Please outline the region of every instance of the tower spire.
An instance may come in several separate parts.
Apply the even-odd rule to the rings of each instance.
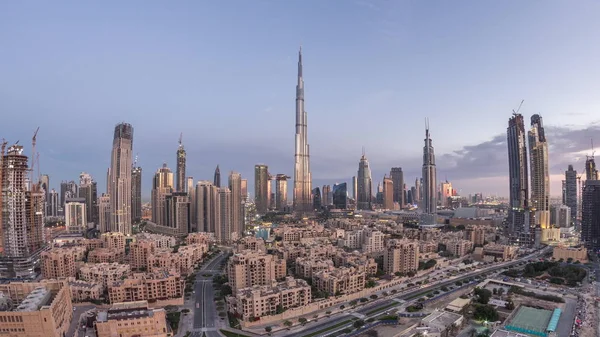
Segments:
[[[299,52],[298,69],[298,76],[299,80],[303,77],[302,70],[302,47],[300,44]]]

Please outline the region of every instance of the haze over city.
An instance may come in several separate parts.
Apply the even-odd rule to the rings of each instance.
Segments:
[[[255,163],[268,163],[271,172],[293,174],[294,88],[298,46],[303,45],[306,110],[310,126],[308,135],[311,146],[313,186],[349,182],[357,169],[363,145],[371,165],[374,181],[380,181],[391,166],[402,166],[407,183],[420,176],[425,116],[430,120],[431,134],[437,157],[438,181],[449,179],[462,195],[479,192],[508,196],[506,136],[507,120],[522,99],[526,99],[521,112],[526,118],[538,112],[544,117],[550,151],[551,195],[560,195],[560,181],[569,162],[581,173],[586,154],[592,154],[590,141],[600,130],[597,117],[600,70],[595,64],[600,57],[600,47],[592,42],[600,26],[596,17],[600,4],[590,1],[578,2],[578,7],[563,1],[479,3],[359,1],[248,1],[180,3],[174,6],[153,2],[91,3],[65,2],[39,3],[8,2],[0,5],[0,38],[4,52],[0,56],[0,108],[3,118],[3,137],[12,142],[28,138],[39,125],[38,149],[42,173],[50,174],[54,182],[76,179],[81,171],[90,172],[104,191],[106,170],[110,165],[110,147],[114,125],[123,121],[135,126],[134,149],[144,170],[143,196],[150,197],[150,175],[165,162],[174,169],[178,136],[182,132],[188,156],[188,176],[210,180],[217,163],[225,173],[233,170],[252,178]]]

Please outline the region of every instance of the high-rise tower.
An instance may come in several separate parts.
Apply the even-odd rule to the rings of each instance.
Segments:
[[[267,213],[269,206],[270,193],[269,189],[270,181],[268,169],[267,165],[259,164],[255,166],[255,200],[256,210],[258,213],[263,215]]]
[[[390,173],[390,177],[393,183],[393,202],[397,202],[402,210],[405,204],[404,195],[404,185],[403,172],[401,167],[393,167]]]
[[[214,173],[214,183],[213,183],[215,187],[220,188],[221,186],[221,177],[219,165],[217,165],[217,166]]]
[[[120,232],[126,235],[132,235],[131,210],[131,204],[132,200],[131,193],[132,157],[133,133],[133,128],[130,124],[122,123],[116,126],[114,132],[113,145],[111,158],[110,179],[110,197],[111,209],[110,230]]]
[[[182,133],[179,139],[179,144],[176,157],[177,157],[176,178],[176,192],[185,192],[186,178],[186,152],[182,143]]]
[[[434,150],[429,132],[429,124],[427,121],[426,130],[426,137],[424,141],[425,143],[423,150],[423,165],[422,169],[423,185],[423,207],[423,212],[429,214],[435,214],[437,210],[437,189],[436,170]]]
[[[359,163],[359,167],[357,177],[357,190],[358,194],[357,203],[357,209],[362,210],[370,210],[372,207],[372,183],[371,172],[368,161],[365,154],[364,149]]]
[[[276,177],[276,210],[280,212],[284,210],[287,205],[287,181],[290,177],[284,174],[277,174]]]
[[[591,156],[586,156],[586,161],[585,165],[586,173],[586,180],[598,180],[598,171],[596,168],[595,159],[593,155]]]
[[[173,172],[167,167],[166,162],[156,173],[153,180],[153,187],[151,192],[152,204],[152,222],[160,226],[167,226],[166,201],[167,196],[173,193]]]
[[[570,208],[571,224],[575,223],[577,217],[578,211],[578,202],[577,179],[577,171],[573,169],[573,165],[568,165],[568,169],[565,173],[565,190],[563,203]]]
[[[299,52],[298,71],[298,76],[296,90],[296,115],[295,148],[294,186],[293,199],[294,211],[307,212],[313,210],[312,195],[312,182],[310,168],[310,162],[309,147],[307,137],[307,114],[304,108],[304,85],[302,69],[302,51],[301,48]]]
[[[209,181],[199,181],[196,186],[196,204],[197,232],[208,232],[215,233],[216,229],[219,228],[220,218],[220,205],[218,191],[219,193],[219,188],[215,186]]]
[[[582,209],[581,232],[581,239],[587,248],[595,252],[597,252],[600,248],[600,181],[596,180],[586,181],[582,195]]]
[[[97,192],[97,183],[95,182],[90,174],[83,172],[80,175],[79,194],[79,198],[85,198],[85,206],[86,222],[92,222],[97,225],[98,223],[98,215]],[[66,215],[66,208],[65,210],[65,217]]]
[[[514,113],[509,120],[507,131],[508,159],[509,159],[509,218],[510,234],[514,234],[520,232],[527,231],[530,229],[524,227],[527,218],[525,214],[525,209],[528,208],[528,177],[527,148],[524,121],[522,114]]]
[[[230,239],[239,238],[243,235],[244,229],[244,223],[242,207],[242,181],[241,174],[236,172],[230,172],[228,181],[229,189],[231,193],[230,198],[230,207],[231,217],[230,215],[231,226],[229,235]],[[232,233],[236,233],[235,235]]]
[[[142,168],[138,166],[134,162],[134,166],[132,169],[132,208],[131,217],[133,222],[141,220],[142,216],[142,203],[141,199],[142,183]]]
[[[536,114],[531,117],[531,128],[528,133],[531,169],[531,206],[536,209],[536,220],[542,229],[549,228],[550,224],[550,184],[548,160],[548,145],[541,116]]]

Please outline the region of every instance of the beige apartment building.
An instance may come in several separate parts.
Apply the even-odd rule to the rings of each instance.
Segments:
[[[0,284],[0,301],[12,303],[8,310],[0,311],[0,335],[7,337],[62,337],[66,336],[73,314],[70,292],[66,281],[52,281],[43,283],[16,283]]]
[[[557,246],[553,248],[553,258],[557,260],[564,259],[562,260],[566,261],[571,258],[573,262],[578,261],[582,263],[586,263],[588,254],[587,255],[587,250],[584,246],[578,247],[563,247]]]
[[[262,238],[258,238],[253,236],[246,236],[239,240],[239,241],[235,246],[236,251],[239,252],[246,250],[251,250],[266,253],[266,249],[265,242]]]
[[[269,285],[257,286],[236,290],[235,295],[227,298],[229,311],[238,314],[244,320],[248,320],[252,317],[259,317],[276,314],[278,306],[283,310],[291,308],[304,306],[311,303],[311,288],[306,281],[290,277],[286,277],[285,281]]]
[[[71,298],[73,302],[84,302],[92,300],[98,300],[102,297],[104,288],[100,283],[81,281],[83,280],[75,280],[75,278],[70,278],[68,283],[70,290]]]
[[[76,255],[72,254],[70,250],[61,248],[55,248],[41,253],[40,260],[42,275],[44,279],[56,279],[72,277],[76,277],[76,270],[75,259]]]
[[[143,239],[131,243],[129,247],[129,253],[128,257],[130,266],[131,266],[132,270],[148,270],[149,262],[149,257],[155,252],[156,248],[156,244],[154,241]]]
[[[419,241],[419,252],[422,253],[436,253],[438,250],[438,244],[437,242],[433,242]]]
[[[234,291],[239,289],[246,288],[258,285],[269,285],[274,281],[284,279],[286,275],[286,261],[275,256],[266,254],[260,252],[247,250],[233,255],[229,260],[226,268],[230,285]]]
[[[510,260],[514,258],[517,252],[518,248],[513,246],[491,243],[493,244],[488,244],[483,247],[478,247],[474,249],[473,255],[474,259],[478,260],[489,261],[494,261],[496,260],[501,261],[505,261]]]
[[[174,335],[167,324],[166,317],[166,313],[164,309],[148,309],[148,301],[137,301],[139,302],[119,303],[113,304],[110,309],[98,312],[95,324],[96,337],[137,337],[141,336],[148,337],[170,337]]]
[[[392,275],[397,272],[406,273],[418,270],[419,248],[418,242],[409,240],[394,240],[396,239],[387,241],[387,248],[384,252],[384,270],[388,275]]]
[[[368,229],[363,231],[362,240],[362,251],[365,253],[373,253],[380,252],[384,250],[384,241],[385,235],[378,230]]]
[[[343,267],[332,270],[325,270],[315,273],[312,279],[312,283],[318,290],[326,292],[331,295],[342,294],[349,294],[363,290],[365,286],[366,274],[353,268]]]
[[[149,302],[154,302],[163,300],[176,299],[182,300],[180,304],[183,304],[183,298],[185,285],[185,281],[178,273],[162,270],[157,272],[147,273],[134,273],[131,278],[127,278],[113,283],[109,285],[108,290],[110,303],[129,302],[140,301],[145,300]]]
[[[104,247],[104,242],[102,239],[96,238],[94,239],[86,239],[82,240],[82,244],[88,251],[91,250]]]
[[[485,226],[477,225],[471,225],[466,228],[465,233],[465,239],[471,241],[474,245],[483,246],[485,242],[485,236],[486,228]]]
[[[125,259],[125,250],[119,250],[112,248],[98,248],[93,250],[88,253],[88,263],[123,263]]]
[[[378,265],[374,258],[369,257],[362,253],[356,252],[349,253],[344,251],[340,251],[337,255],[333,257],[334,264],[338,267],[343,266],[348,267],[352,267],[359,271],[366,273],[368,275],[377,275]]]
[[[451,240],[446,243],[446,250],[452,254],[453,256],[460,257],[470,254],[473,249],[473,242],[472,242],[468,240]]]
[[[174,247],[177,243],[177,239],[175,237],[153,233],[147,233],[139,233],[135,235],[136,241],[145,240],[154,242],[155,246],[158,248],[170,248]],[[195,234],[194,232],[189,235]]]
[[[323,270],[331,270],[335,269],[334,262],[329,259],[325,259],[318,257],[315,258],[311,257],[298,257],[295,262],[295,273],[297,277],[305,279],[312,279],[312,276],[316,273]]]
[[[114,263],[103,263],[93,264],[85,263],[80,269],[79,274],[79,278],[85,281],[101,283],[105,288],[110,284],[127,277],[130,274],[131,270],[129,265]]]
[[[124,251],[126,242],[125,241],[126,238],[124,234],[120,232],[108,232],[102,234],[100,239],[103,241],[103,248],[111,248]]]
[[[189,233],[187,237],[186,238],[186,242],[188,245],[193,244],[201,244],[205,243],[205,244],[209,245],[215,241],[214,233],[204,232],[196,232],[192,233]]]

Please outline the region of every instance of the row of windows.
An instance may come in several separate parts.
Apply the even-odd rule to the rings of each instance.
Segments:
[[[20,316],[0,316],[0,322],[23,322],[22,317]]]

